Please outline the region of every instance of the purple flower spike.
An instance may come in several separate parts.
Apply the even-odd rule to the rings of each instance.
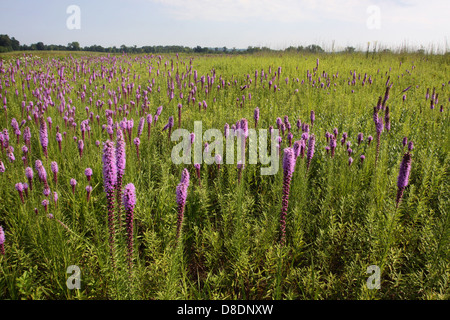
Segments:
[[[353,162],[353,159],[354,158],[350,157],[349,156],[348,163],[350,167]]]
[[[309,139],[308,145],[307,158],[307,170],[309,170],[310,164],[314,154],[315,144],[315,138],[314,134],[312,134]]]
[[[3,229],[1,225],[0,227],[0,254],[5,255],[4,245],[5,241],[5,234]]]
[[[117,179],[116,148],[111,140],[107,140],[104,144],[103,153],[103,170],[104,190],[106,194],[107,199],[108,219],[108,225],[110,232],[109,240],[111,257],[114,265],[114,239],[115,235],[114,218],[114,197],[116,189]]]
[[[411,155],[409,152],[404,154],[400,167],[399,174],[397,180],[397,186],[398,188],[396,202],[396,207],[398,207],[401,200],[403,196],[404,189],[405,189],[409,182],[409,178],[411,167],[412,158],[411,160]]]
[[[21,199],[22,203],[24,203],[24,199],[23,194],[24,189],[23,184],[19,182],[15,184],[15,189],[18,191],[20,199]]]
[[[112,141],[108,140],[104,143],[103,154],[103,160],[102,158],[103,166],[104,189],[107,194],[115,191],[117,180],[117,173],[116,154],[116,150]]]
[[[125,210],[126,218],[125,218],[127,238],[128,260],[129,268],[133,267],[132,266],[133,242],[133,229],[134,213],[136,202],[136,198],[135,187],[131,182],[125,186],[123,194],[123,202]]]
[[[79,140],[78,143],[78,147],[80,159],[82,157],[84,148],[84,144],[83,140]]]
[[[414,146],[413,141],[410,141],[408,144],[408,151],[411,152],[413,150]]]
[[[47,178],[47,174],[45,169],[40,159],[35,161],[35,166],[38,173],[39,180],[44,183],[44,186],[47,187],[48,187]]]
[[[358,146],[362,143],[363,139],[363,133],[359,133],[357,137],[357,140]]]
[[[189,184],[190,177],[189,174],[188,170],[185,168],[182,173],[181,179],[180,182],[176,188],[176,201],[178,206],[177,211],[178,211],[177,228],[176,239],[178,239],[180,235],[182,227],[182,223],[184,215],[186,199],[187,197],[187,191]]]
[[[75,188],[77,184],[77,181],[75,179],[71,178],[70,182],[70,186],[71,184],[73,194],[75,194]]]
[[[408,140],[407,137],[404,137],[402,141],[403,147],[404,147],[408,144]]]
[[[294,172],[296,162],[295,151],[291,148],[284,148],[283,167],[283,178],[282,207],[280,217],[280,245],[284,246],[286,239],[286,217],[287,213],[291,181],[293,172]]]
[[[27,167],[25,170],[25,174],[27,179],[28,179],[28,182],[30,190],[32,190],[32,182],[34,174],[34,173],[31,167]]]
[[[140,140],[137,136],[133,141],[136,147],[136,151],[138,160],[139,160],[139,150]]]
[[[174,125],[174,120],[173,116],[170,116],[168,120],[168,122],[164,127],[162,131],[164,131],[168,129],[168,139],[170,142],[170,140],[172,129]]]
[[[45,199],[41,202],[42,206],[44,206],[45,211],[47,214],[48,209],[49,201],[46,199]]]
[[[93,174],[93,172],[91,168],[86,168],[84,174],[85,172],[85,174],[87,178],[87,179],[89,183]]]
[[[331,136],[330,139],[330,143],[331,157],[334,157],[336,148],[337,145],[335,136]]]
[[[89,185],[85,187],[87,195],[86,201],[87,199],[87,202],[89,202],[91,193],[93,189],[92,186]]]
[[[56,138],[58,145],[60,153],[62,150],[61,144],[62,140],[62,136],[61,133],[57,132],[56,134]]]
[[[48,144],[48,138],[47,125],[45,120],[41,117],[40,120],[40,126],[39,133],[40,141],[43,151],[45,157],[47,158],[48,156],[48,148],[47,150]]]
[[[255,130],[259,121],[260,116],[260,112],[258,107],[256,107],[254,111],[255,128]]]
[[[116,196],[117,206],[117,219],[119,223],[120,228],[122,224],[122,213],[121,215],[122,207],[122,180],[125,173],[126,163],[126,145],[124,137],[122,131],[118,129],[117,134],[115,153],[116,158],[117,176]]]
[[[53,173],[53,179],[56,185],[57,183],[57,178],[58,170],[58,166],[57,162],[53,161],[52,163],[51,161],[51,170]]]

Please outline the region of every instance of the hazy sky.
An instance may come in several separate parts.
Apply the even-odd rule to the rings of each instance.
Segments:
[[[411,46],[440,47],[442,51],[450,46],[447,42],[450,28],[450,1],[446,0],[258,0],[91,0],[18,0],[10,1],[0,0],[0,34],[7,34],[27,45],[41,41],[47,44],[66,44],[77,40],[82,47],[97,44],[105,47],[114,46],[174,45],[240,48],[251,46],[265,46],[275,49],[301,45],[318,44],[327,49],[331,49],[334,40],[335,48],[350,46],[365,48],[368,42],[396,49],[403,45]],[[69,29],[66,22],[71,16],[78,20],[80,29]],[[80,8],[79,17],[66,10],[71,4]]]

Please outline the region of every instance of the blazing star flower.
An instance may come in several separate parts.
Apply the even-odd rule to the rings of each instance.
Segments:
[[[330,143],[331,157],[334,157],[335,153],[336,145],[337,147],[336,140],[335,136],[331,136],[330,139]]]
[[[48,187],[47,178],[47,174],[45,169],[43,165],[41,159],[40,161],[39,159],[35,161],[35,166],[38,173],[39,180],[42,182],[43,182],[45,187]]]
[[[15,184],[15,189],[18,191],[20,199],[21,199],[22,203],[24,203],[24,199],[23,194],[24,189],[23,184],[19,182]]]
[[[293,148],[284,148],[283,167],[283,182],[282,203],[282,207],[280,217],[280,244],[284,246],[286,239],[286,217],[288,206],[290,187],[292,176],[295,168],[296,160],[295,154]]]
[[[402,141],[403,147],[404,147],[408,144],[408,140],[407,137],[404,137]]]
[[[162,131],[164,131],[168,129],[168,139],[170,142],[171,132],[174,125],[174,120],[173,116],[170,116],[168,122],[164,127]]]
[[[113,257],[114,249],[114,237],[115,233],[114,220],[114,197],[116,189],[117,183],[117,169],[116,154],[116,150],[112,141],[108,140],[104,143],[102,163],[103,161],[103,170],[104,190],[106,194],[107,201],[108,217],[108,225],[110,233],[109,241],[110,245],[110,249],[111,257]]]
[[[145,118],[144,117],[140,118],[140,123],[139,121],[137,133],[137,134],[139,138],[142,134],[145,122]]]
[[[357,137],[357,142],[358,146],[362,143],[363,139],[363,133],[360,132]]]
[[[125,210],[126,218],[125,218],[127,238],[128,260],[130,269],[132,265],[133,243],[133,230],[134,212],[136,204],[136,197],[135,188],[134,184],[130,183],[125,186],[123,194],[123,202]]]
[[[48,155],[48,148],[47,150],[48,144],[48,138],[47,125],[44,119],[41,116],[40,121],[40,126],[39,133],[40,141],[44,154],[44,155],[47,159]]]
[[[182,176],[180,182],[176,188],[176,201],[178,206],[177,211],[178,211],[177,228],[176,239],[178,239],[180,235],[181,231],[183,218],[184,216],[185,206],[187,195],[187,191],[189,184],[190,177],[189,174],[188,170],[185,168],[182,173]]]
[[[363,163],[365,159],[365,155],[361,155],[360,157],[361,163]]]
[[[76,180],[72,178],[70,181],[70,186],[71,184],[73,194],[75,194],[75,188],[77,184],[77,181]]]
[[[24,129],[23,136],[24,142],[27,146],[29,149],[31,145],[31,132],[29,127],[27,127]]]
[[[51,170],[53,173],[53,179],[56,185],[57,182],[57,179],[58,169],[59,171],[57,162],[53,161],[51,163]]]
[[[348,163],[350,167],[353,162],[353,159],[354,158],[350,157],[349,156]]]
[[[60,153],[62,151],[61,144],[62,140],[62,136],[61,133],[57,132],[56,134],[56,138],[58,145]]]
[[[44,205],[45,212],[49,211],[48,210],[49,201],[46,199],[44,199],[41,203],[43,207]]]
[[[5,255],[4,245],[5,241],[5,234],[2,226],[0,224],[0,254]]]
[[[89,202],[91,193],[93,189],[92,186],[88,185],[85,189],[87,193],[87,199],[86,197],[87,202]]]
[[[255,128],[255,130],[259,121],[260,116],[260,112],[258,107],[256,107],[254,111]]]
[[[84,148],[84,144],[83,140],[79,140],[78,143],[78,147],[80,158],[82,157]]]
[[[315,146],[315,138],[314,134],[312,134],[309,139],[308,145],[307,158],[307,169],[309,169],[312,158],[313,158]]]
[[[87,179],[89,183],[93,174],[93,172],[91,168],[86,168],[84,172],[87,178]]]
[[[398,190],[397,189],[396,207],[398,207],[401,200],[403,196],[404,191],[409,182],[409,178],[411,167],[411,161],[412,163],[411,154],[408,152],[404,154],[401,164],[397,180],[397,184]]]

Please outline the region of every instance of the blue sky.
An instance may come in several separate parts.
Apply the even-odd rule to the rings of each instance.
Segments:
[[[114,46],[174,45],[240,48],[251,46],[265,46],[275,49],[281,49],[291,46],[318,44],[327,49],[331,49],[333,41],[336,49],[350,45],[359,48],[365,48],[369,41],[383,47],[397,48],[403,45],[412,47],[437,48],[443,50],[450,45],[448,37],[450,28],[450,1],[444,0],[259,0],[97,0],[18,0],[10,1],[0,0],[0,33],[15,37],[22,44],[30,44],[41,41],[47,44],[66,44],[77,40],[82,47],[97,44],[105,47]],[[65,11],[70,4],[80,7],[80,29],[68,30],[66,22],[70,15]]]

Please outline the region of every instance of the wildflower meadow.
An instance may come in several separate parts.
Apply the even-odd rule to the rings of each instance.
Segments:
[[[184,300],[449,299],[450,251],[449,193],[450,138],[450,55],[380,51],[372,53],[258,53],[242,55],[218,54],[148,54],[65,52],[13,52],[0,55],[0,295],[1,299]]]

